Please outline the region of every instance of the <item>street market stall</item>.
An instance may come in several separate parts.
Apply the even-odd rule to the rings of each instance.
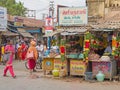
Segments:
[[[62,62],[61,59],[60,50],[59,52],[59,48],[60,44],[59,46],[60,40],[57,40],[60,35],[61,32],[63,32],[58,30],[56,31],[55,31],[49,34],[44,35],[43,37],[46,38],[47,38],[47,39],[43,40],[47,43],[46,47],[47,49],[44,53],[43,62],[43,66],[44,74],[46,74],[46,71],[50,71],[50,72],[54,70],[55,69],[60,70],[62,66],[63,67],[66,69],[66,75],[67,73],[67,64],[66,60]],[[48,41],[48,36],[50,40],[48,43]]]
[[[89,64],[92,63],[91,67],[88,68],[91,68],[91,72],[93,73],[93,77],[97,77],[95,76],[97,75],[99,71],[103,71],[102,72],[105,76],[105,78],[107,78],[111,80],[112,80],[113,77],[116,76],[117,72],[116,66],[116,62],[114,58],[115,53],[114,48],[115,48],[114,45],[115,47],[114,36],[115,32],[111,31],[108,32],[104,31],[93,31],[91,32],[90,47],[90,51],[88,55],[89,63]]]
[[[88,28],[90,27],[82,26],[80,27],[67,27],[63,30],[65,31],[61,33],[61,37],[64,37],[65,41],[65,45],[64,45],[66,50],[65,53],[66,58],[67,62],[68,70],[68,74],[72,75],[83,76],[84,76],[85,73],[87,68],[87,57],[84,57],[85,52],[86,53],[84,45],[85,46],[86,46],[85,41],[86,33],[89,29]]]

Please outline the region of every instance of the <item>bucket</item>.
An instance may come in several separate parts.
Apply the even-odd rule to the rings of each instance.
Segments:
[[[85,72],[85,80],[88,81],[93,79],[92,74],[92,72]]]

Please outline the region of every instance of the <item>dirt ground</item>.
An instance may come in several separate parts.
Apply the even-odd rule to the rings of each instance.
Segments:
[[[24,66],[24,62],[18,62],[18,61],[14,63],[14,68],[16,76],[17,76],[16,79],[13,79],[10,75],[8,71],[8,77],[4,77],[2,76],[3,74],[3,70],[4,66],[2,65],[0,65],[0,90],[107,90],[105,89],[110,90],[120,90],[120,82],[115,81],[111,81],[107,80],[103,82],[92,81],[88,82],[89,81],[85,81],[80,77],[73,77],[59,78],[55,78],[51,76],[53,75],[48,75],[44,76],[42,70],[37,70],[39,71],[34,73],[38,76],[39,76],[39,78],[33,79],[32,80],[29,76],[29,74],[28,70],[26,70]]]

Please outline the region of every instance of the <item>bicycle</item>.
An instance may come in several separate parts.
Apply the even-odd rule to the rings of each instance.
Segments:
[[[42,69],[42,61],[38,60],[37,59],[35,69]],[[29,69],[28,62],[27,60],[25,63],[26,70],[27,69]]]

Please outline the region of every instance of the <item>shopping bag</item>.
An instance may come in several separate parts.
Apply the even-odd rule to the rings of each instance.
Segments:
[[[26,59],[33,59],[34,58],[34,54],[33,51],[29,52],[31,51],[27,52]]]
[[[5,53],[3,56],[3,61],[8,61],[10,57],[10,53]]]

